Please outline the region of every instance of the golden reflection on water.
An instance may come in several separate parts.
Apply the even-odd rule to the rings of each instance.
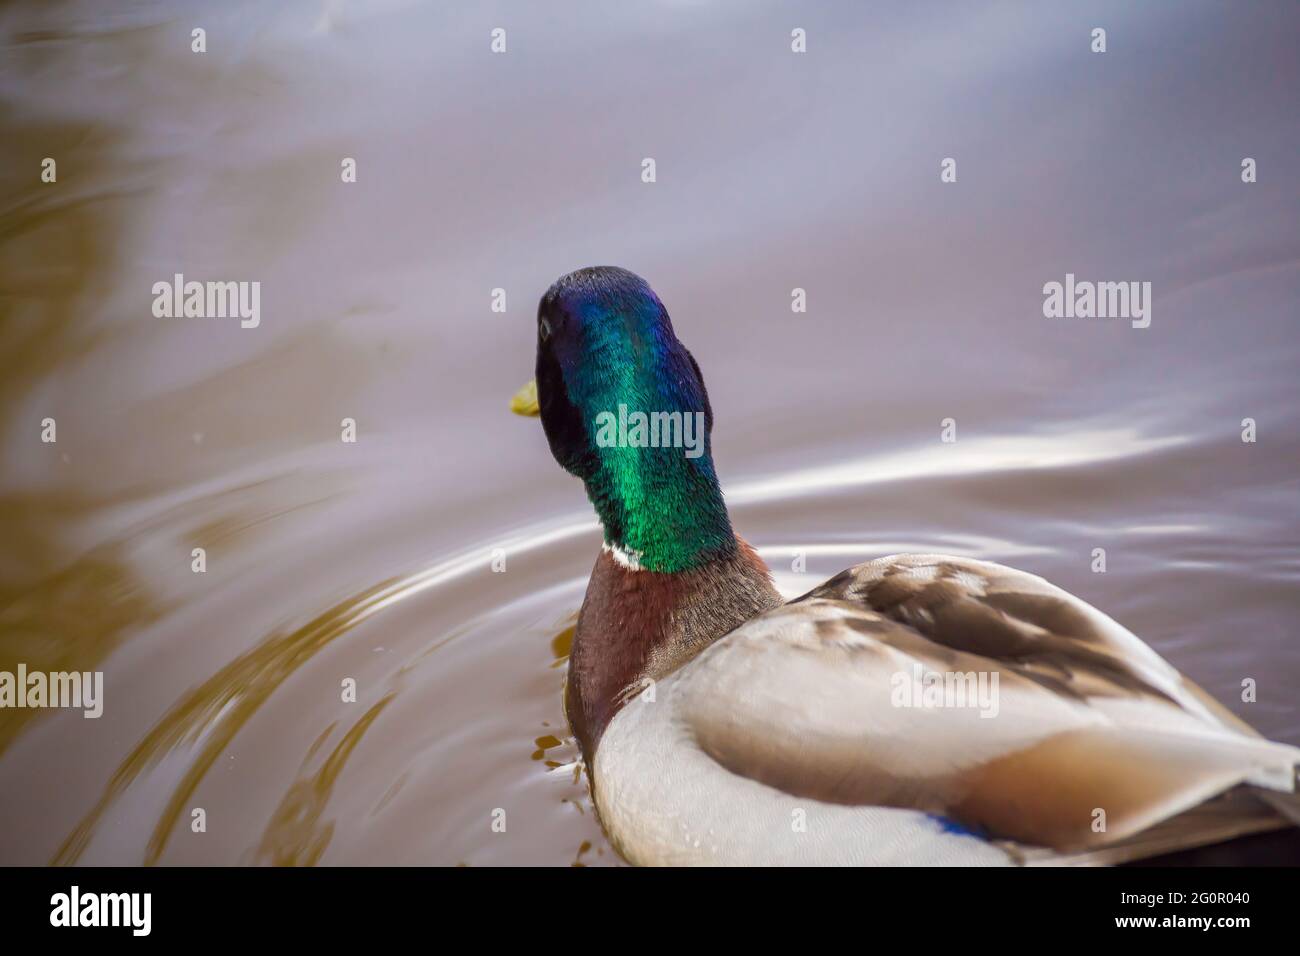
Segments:
[[[90,352],[108,333],[88,331],[85,315],[96,307],[95,297],[111,286],[117,261],[115,239],[123,219],[121,204],[129,189],[95,190],[75,181],[65,190],[50,190],[29,172],[40,157],[56,153],[67,160],[66,170],[84,163],[110,174],[121,169],[115,158],[124,136],[105,121],[90,127],[38,119],[19,124],[12,103],[0,101],[0,134],[9,160],[0,166],[0,409],[10,410],[57,369]],[[102,503],[91,493],[53,482],[46,491],[0,492],[0,669],[11,670],[21,661],[34,670],[94,670],[130,630],[152,621],[158,612],[115,543],[107,542],[79,555],[67,541],[78,524]],[[0,709],[0,756],[40,711]],[[33,443],[40,421],[0,414],[0,447],[13,447],[16,429],[30,428]],[[41,41],[41,36],[18,36],[15,47]],[[71,466],[71,456],[63,451],[53,466]],[[41,450],[53,457],[56,445]]]
[[[576,631],[576,614],[573,623],[559,632],[551,642],[551,649],[555,659],[551,667],[561,667],[565,666],[572,648],[572,644]]]
[[[314,773],[305,773],[306,768],[327,737],[335,730],[337,724],[331,724],[314,743],[304,760],[302,775],[293,783],[268,823],[266,831],[254,855],[254,862],[283,866],[310,866],[318,863],[334,832],[334,822],[321,820],[332,793],[335,783],[347,760],[365,733],[395,696],[391,691],[362,715],[329,753]]]
[[[564,742],[550,734],[546,734],[535,739],[534,743],[538,749],[533,752],[531,759],[536,760],[545,760],[546,750],[561,747]],[[558,763],[554,761],[547,761],[548,766],[558,766]]]
[[[57,865],[75,864],[89,844],[103,815],[143,772],[173,750],[186,745],[197,748],[192,761],[166,805],[148,841],[143,860],[146,865],[157,862],[187,802],[203,778],[245,724],[280,685],[306,661],[361,620],[375,601],[388,593],[395,581],[388,581],[331,608],[297,630],[274,636],[231,662],[175,705],[119,766],[93,809],[65,840],[51,862]],[[361,735],[382,709],[379,705],[352,729],[358,734],[341,753],[341,760],[328,764],[330,783]]]
[[[547,767],[551,769],[572,768],[574,784],[579,783],[585,773],[580,750],[574,737],[567,734],[562,738],[550,733],[539,737],[534,742],[538,749],[532,753],[532,760],[544,760]],[[550,644],[554,659],[550,666],[554,669],[566,668],[576,632],[577,613],[569,617],[570,623],[556,634]],[[548,757],[549,751],[557,751],[556,755]],[[584,812],[579,805],[579,811]]]
[[[112,545],[95,549],[45,578],[15,585],[0,582],[0,669],[13,673],[20,662],[26,664],[29,671],[61,672],[66,671],[84,672],[96,670],[127,633],[155,619],[159,613]],[[29,722],[48,711],[21,708],[0,708],[0,756]],[[17,522],[5,517],[6,506],[0,502],[0,527],[13,527]],[[39,512],[29,501],[22,520],[31,522]]]
[[[595,817],[596,811],[585,782],[586,770],[575,738],[567,734],[562,738],[550,733],[537,738],[534,742],[538,748],[530,757],[535,761],[543,761],[548,770],[557,773],[570,773],[573,786],[581,788],[582,796],[577,798],[564,797],[560,802],[572,807],[581,815]],[[554,659],[551,668],[566,667],[576,631],[577,613],[569,617],[570,623],[555,635],[550,644]],[[570,866],[583,867],[590,865],[582,860],[594,847],[598,858],[608,857],[607,862],[622,862],[601,833],[597,844],[590,840],[582,840]]]
[[[93,808],[69,834],[50,862],[54,865],[74,865],[89,846],[108,811],[144,773],[174,751],[186,751],[189,763],[158,817],[140,861],[149,866],[158,862],[200,783],[252,717],[290,676],[311,658],[382,607],[391,606],[395,594],[411,594],[411,579],[392,579],[336,605],[299,628],[274,635],[225,666],[174,705],[120,764]],[[322,760],[317,758],[339,726],[333,721],[309,747],[298,773],[269,819],[259,844],[246,854],[246,862],[280,865],[314,865],[320,861],[334,833],[334,822],[323,818],[339,775],[366,733],[398,694],[391,689],[350,727]],[[583,782],[584,772],[575,739],[554,731],[535,736],[529,760],[542,762],[548,773],[567,774],[572,784],[583,789],[583,796],[559,798],[583,816],[594,811]],[[551,668],[565,666],[575,627],[571,622],[550,639]],[[606,857],[607,846],[602,840],[583,839],[571,864],[585,867],[584,856]],[[26,603],[44,594],[58,607],[72,607],[54,585],[25,595]],[[110,589],[116,580],[109,569],[100,568],[98,578],[87,567],[80,574]],[[145,611],[119,601],[123,622],[138,622]],[[423,650],[422,659],[456,638],[464,629],[457,629]],[[376,811],[385,806],[405,783],[405,775],[389,786]],[[85,591],[89,585],[70,572],[64,585]],[[408,664],[399,671],[399,678],[415,665]]]

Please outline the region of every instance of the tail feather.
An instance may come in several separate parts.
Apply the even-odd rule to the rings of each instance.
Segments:
[[[1258,791],[1258,796],[1289,821],[1292,825],[1300,827],[1300,793],[1285,793],[1273,791]]]
[[[1131,864],[1152,865],[1212,865],[1219,861],[1206,850],[1248,839],[1252,844],[1252,853],[1257,856],[1263,847],[1264,862],[1300,864],[1300,799],[1300,795],[1280,793],[1242,786],[1110,845],[1075,853],[1060,854],[1044,849],[1023,850],[1020,855],[1024,865],[1102,866]],[[1189,852],[1201,858],[1181,860],[1173,858]],[[1230,863],[1234,854],[1219,852]],[[1291,831],[1283,834],[1274,831]]]

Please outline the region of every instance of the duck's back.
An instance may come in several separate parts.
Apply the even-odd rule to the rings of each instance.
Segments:
[[[746,622],[623,707],[608,727],[594,760],[594,784],[603,822],[620,851],[637,863],[1004,864],[1018,862],[1115,862],[1286,825],[1297,814],[1294,789],[1300,750],[1264,740],[1109,617],[1038,577],[990,563],[936,555],[908,555],[881,559],[848,570],[807,595]]]

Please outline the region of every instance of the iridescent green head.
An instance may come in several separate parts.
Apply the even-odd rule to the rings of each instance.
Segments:
[[[676,337],[667,311],[645,281],[632,273],[616,267],[592,267],[563,276],[543,295],[538,308],[537,400],[545,432],[554,457],[567,471],[581,478],[604,527],[606,541],[647,571],[668,572],[687,570],[735,553],[736,543],[719,488],[710,451],[712,415],[702,376],[692,356]]]

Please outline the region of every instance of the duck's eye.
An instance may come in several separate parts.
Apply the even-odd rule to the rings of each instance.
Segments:
[[[549,339],[551,332],[551,327],[548,319],[542,318],[539,323],[539,335],[542,341]]]

